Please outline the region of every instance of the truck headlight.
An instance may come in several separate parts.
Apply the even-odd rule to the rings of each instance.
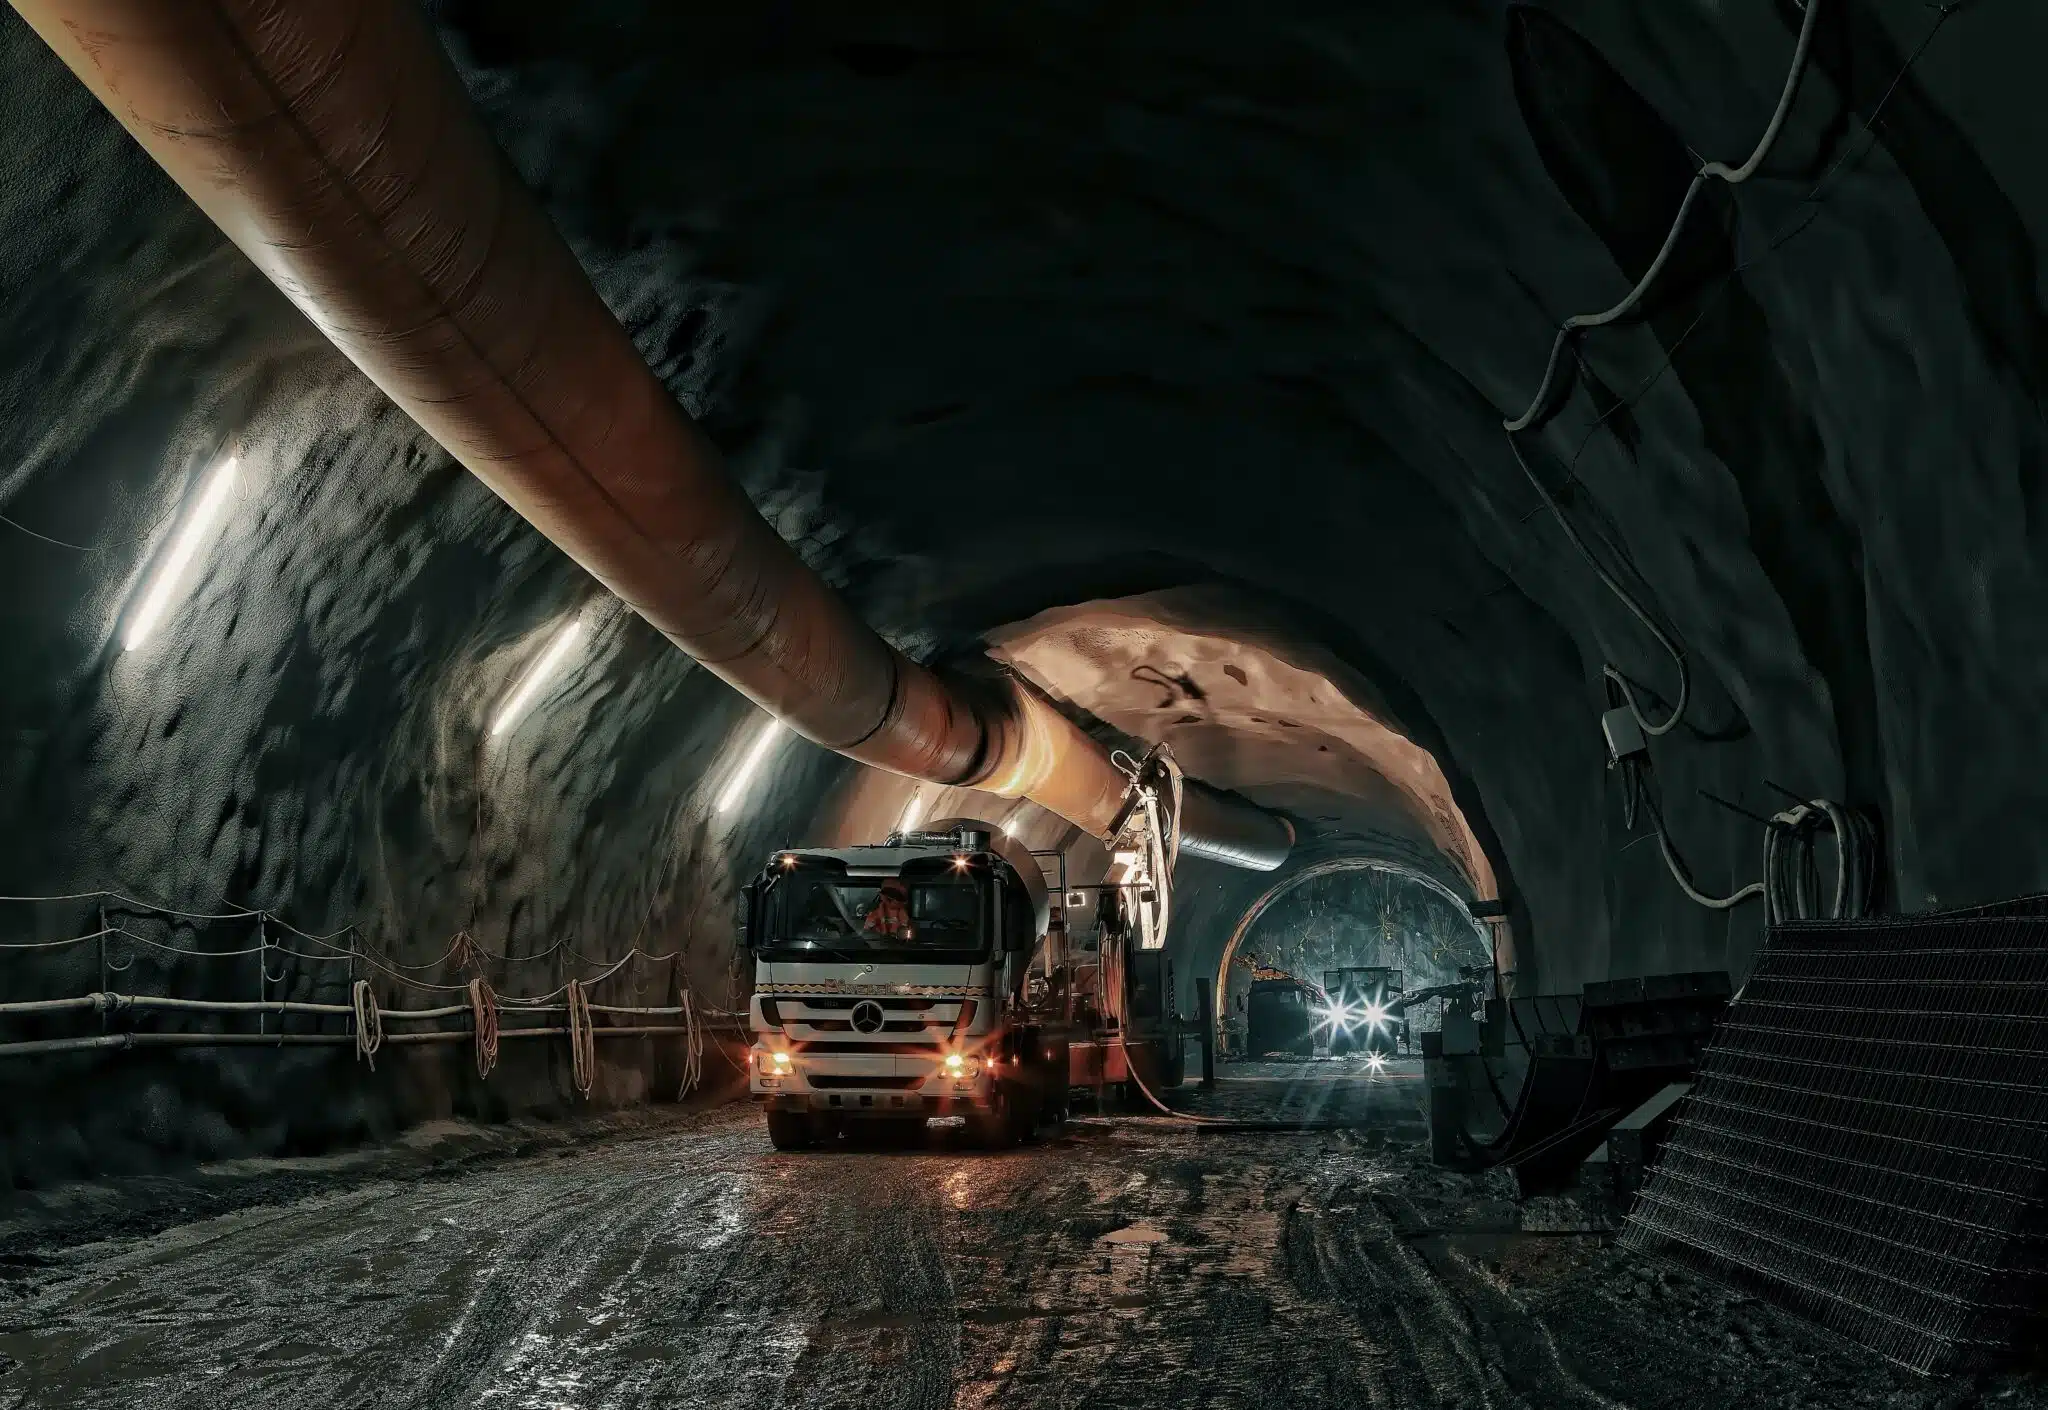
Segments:
[[[771,1056],[774,1071],[778,1073],[788,1073],[792,1067],[792,1060],[790,1054],[784,1051],[776,1051]]]
[[[958,1053],[946,1055],[943,1061],[943,1068],[946,1076],[954,1078],[970,1078],[976,1075],[979,1066],[974,1059]]]

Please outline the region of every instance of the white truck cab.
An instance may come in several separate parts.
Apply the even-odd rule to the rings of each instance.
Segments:
[[[961,1115],[982,1144],[1007,1145],[1065,1114],[1068,1072],[1067,1035],[1059,1015],[1064,985],[1025,982],[1035,956],[1044,975],[1050,907],[1044,877],[1029,851],[981,823],[965,822],[946,830],[899,834],[876,846],[780,849],[743,891],[745,935],[755,963],[749,1091],[764,1105],[770,1138],[778,1149],[807,1149],[857,1123],[889,1123],[906,1137],[933,1117]]]

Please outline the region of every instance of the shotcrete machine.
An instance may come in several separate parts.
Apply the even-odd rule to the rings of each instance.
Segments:
[[[1165,947],[1179,790],[1169,757],[1155,756],[1134,768],[1132,789],[1104,881],[1070,891],[1058,853],[1036,854],[982,821],[959,818],[862,846],[780,848],[743,891],[743,925],[755,963],[749,1090],[764,1105],[770,1138],[778,1149],[807,1149],[861,1122],[870,1132],[909,1135],[934,1117],[962,1116],[978,1144],[1005,1146],[1065,1117],[1072,1089],[1177,1083],[1181,1071],[1180,1028]],[[1092,945],[1074,943],[1067,921],[1093,892]]]

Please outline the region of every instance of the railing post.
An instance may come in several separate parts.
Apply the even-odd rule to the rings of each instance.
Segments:
[[[100,980],[99,990],[103,996],[111,991],[111,972],[108,967],[107,946],[107,919],[105,905],[98,906],[98,952]],[[101,1011],[103,1033],[110,1031],[111,1005],[103,1001]]]
[[[1212,978],[1197,978],[1198,1015],[1201,1028],[1202,1056],[1202,1073],[1201,1084],[1204,1089],[1213,1089],[1215,1082],[1215,1063],[1216,1019]]]
[[[267,1033],[267,1017],[261,1006],[267,1002],[268,975],[267,970],[267,933],[261,914],[257,917],[256,932],[259,943],[256,952],[258,956],[258,1035]]]

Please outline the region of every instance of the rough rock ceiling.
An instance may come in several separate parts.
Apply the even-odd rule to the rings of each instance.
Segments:
[[[990,653],[1060,700],[1072,702],[1127,736],[1148,743],[1168,742],[1189,774],[1289,812],[1306,824],[1350,829],[1373,839],[1388,835],[1448,859],[1469,895],[1494,896],[1492,870],[1435,757],[1353,702],[1328,678],[1283,660],[1261,644],[1163,622],[1170,604],[1141,598],[1057,609],[990,634]]]

